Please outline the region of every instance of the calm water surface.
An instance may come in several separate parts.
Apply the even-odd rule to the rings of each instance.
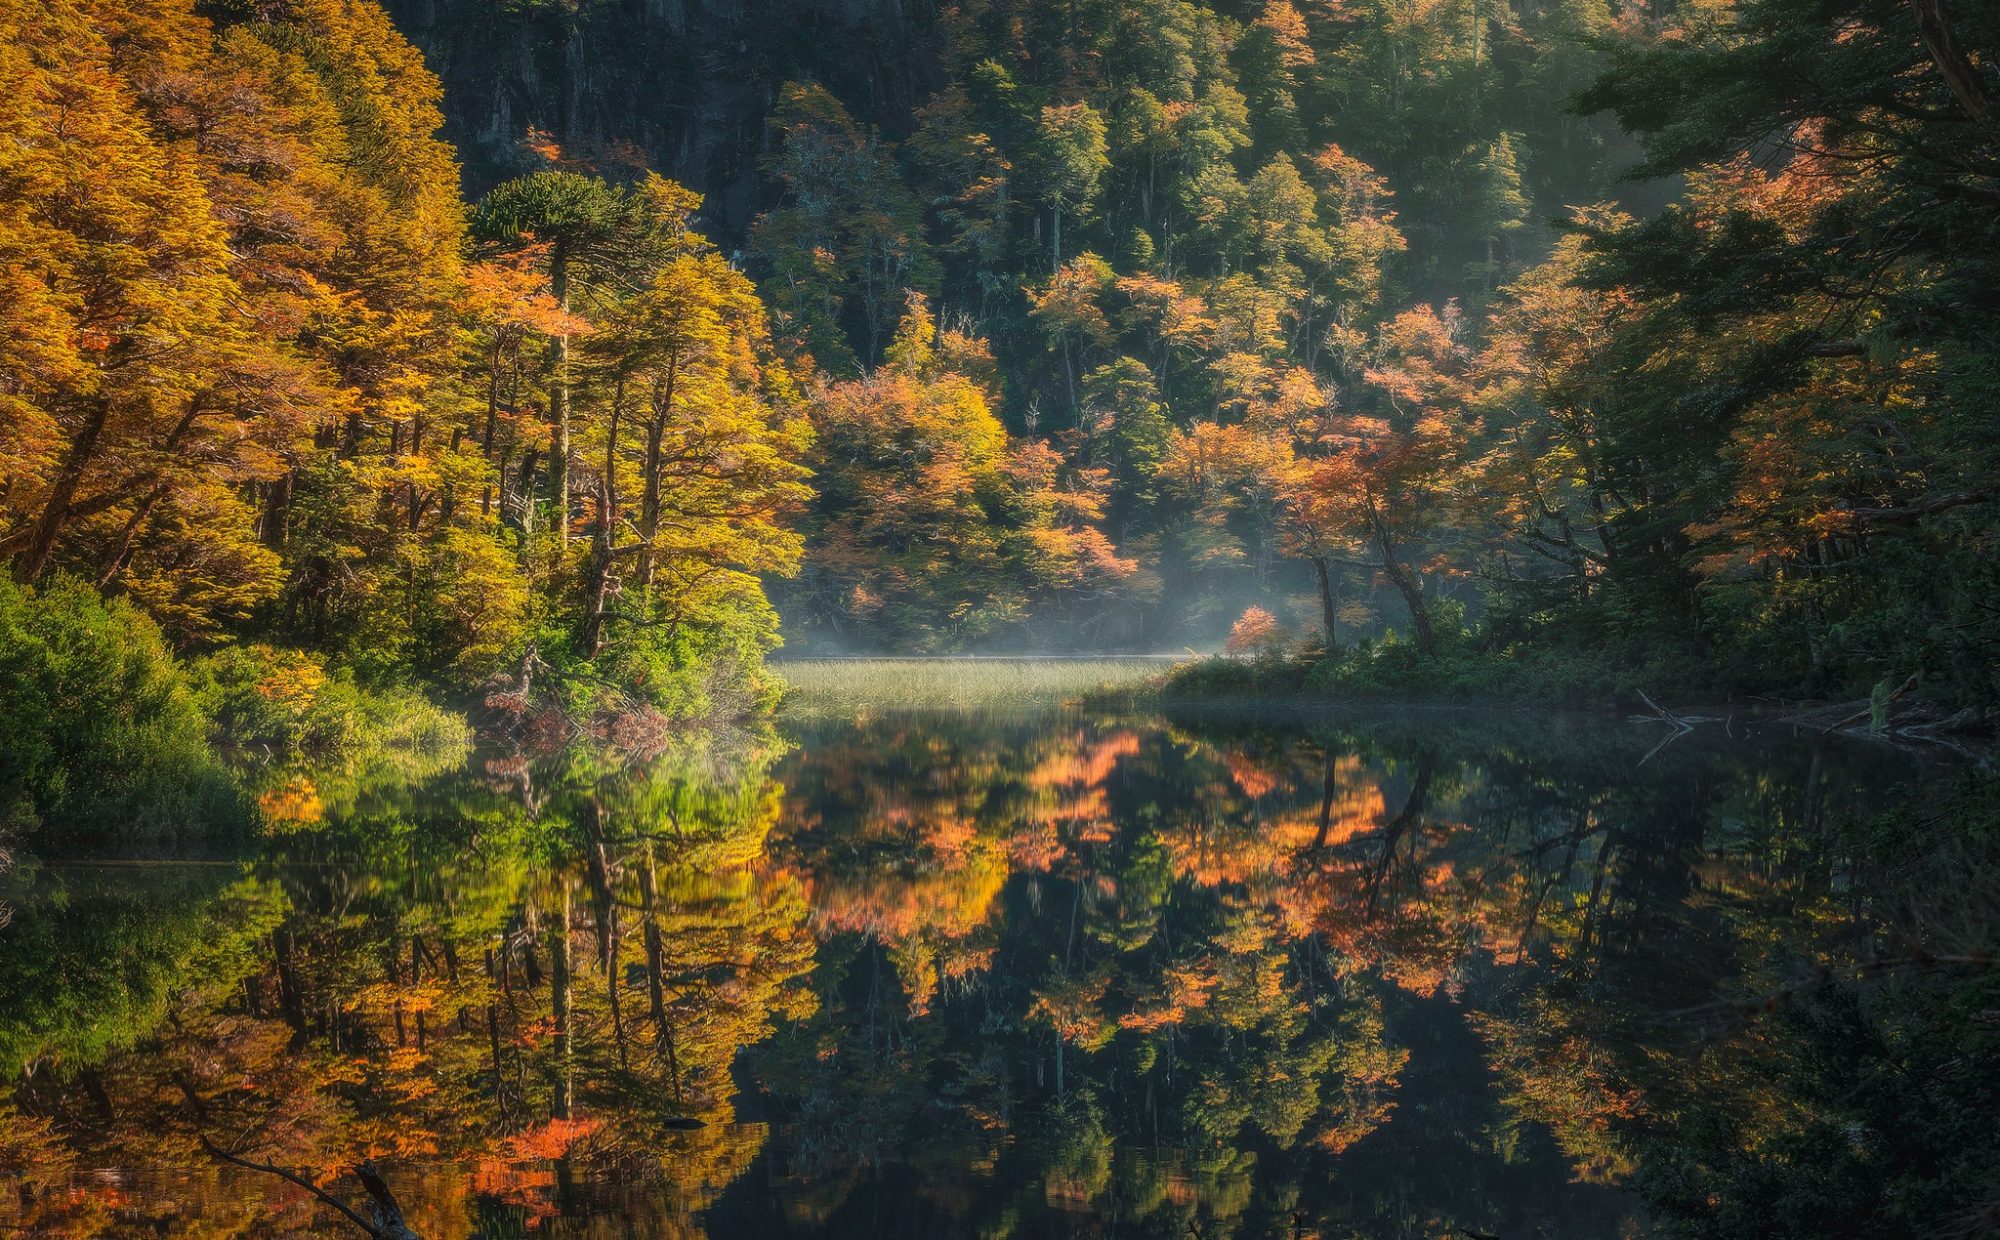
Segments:
[[[276,1177],[217,1164],[202,1141],[321,1178],[338,1196],[359,1197],[348,1167],[373,1155],[423,1236],[864,1236],[1607,1237],[1648,1234],[1631,1180],[1652,1135],[1727,1101],[1714,1076],[1733,1039],[1766,1036],[1728,1005],[1863,945],[1836,828],[1903,795],[1929,773],[1889,750],[1731,727],[1656,748],[1659,727],[1506,714],[1295,718],[970,708],[794,719],[775,737],[688,737],[651,763],[491,753],[444,777],[383,771],[263,773],[259,834],[224,856],[21,857],[1,886],[13,920],[0,934],[0,1160],[0,1229],[31,1235],[360,1235],[329,1209]]]

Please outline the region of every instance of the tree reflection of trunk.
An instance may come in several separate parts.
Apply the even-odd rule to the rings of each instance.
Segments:
[[[658,922],[657,879],[655,859],[651,841],[645,843],[644,862],[641,872],[641,893],[644,922],[643,930],[650,1011],[655,1030],[656,1051],[666,1057],[676,1109],[683,1107],[681,1081],[674,1038],[665,1007],[663,972],[663,944]]]
[[[511,1125],[507,1094],[502,1067],[500,1032],[496,1005],[489,1002],[486,1006],[486,1017],[492,1060],[491,1064],[496,1104],[503,1126]]]
[[[1616,833],[1607,832],[1606,837],[1596,856],[1592,886],[1586,905],[1576,950],[1577,963],[1581,964],[1588,955],[1600,915],[1605,911],[1606,904],[1603,899],[1605,879],[1610,867],[1610,860],[1617,846]]]
[[[1541,910],[1552,891],[1566,883],[1573,868],[1577,851],[1582,841],[1601,829],[1589,825],[1589,806],[1579,806],[1576,812],[1576,821],[1566,840],[1567,847],[1560,868],[1540,885],[1530,906],[1517,944],[1516,963],[1524,958],[1531,939],[1538,927]],[[1549,845],[1534,845],[1527,851],[1527,855],[1537,855]]]
[[[400,945],[392,937],[384,949],[384,962],[387,979],[393,991],[392,1014],[396,1046],[400,1048],[407,1046],[407,1035],[405,1017],[405,1005],[400,964]]]
[[[1316,852],[1326,847],[1331,828],[1332,810],[1335,801],[1337,781],[1337,756],[1330,748],[1326,753],[1322,797],[1319,809],[1316,834],[1309,848],[1310,852]]]
[[[1435,766],[1435,754],[1426,749],[1419,755],[1417,771],[1410,792],[1401,811],[1383,827],[1380,854],[1366,882],[1367,897],[1365,907],[1367,915],[1371,917],[1375,914],[1382,886],[1385,881],[1403,837],[1425,812]]]
[[[530,991],[538,989],[542,982],[542,971],[536,949],[536,938],[540,930],[540,919],[532,903],[523,908],[523,930],[519,942],[523,978]]]
[[[605,981],[608,1007],[612,1023],[615,1047],[622,1071],[629,1071],[629,1057],[621,1003],[621,983],[618,971],[620,934],[613,868],[606,846],[605,812],[600,801],[593,796],[588,803],[587,824],[591,835],[590,876],[592,887],[592,907],[598,954],[598,967]]]
[[[278,983],[280,1009],[286,1022],[295,1031],[291,1049],[300,1050],[308,1033],[302,994],[296,966],[294,936],[288,928],[279,928],[272,936]]]
[[[414,933],[410,936],[410,980],[412,987],[421,986],[424,962],[424,950],[421,936]],[[425,1006],[420,1004],[414,1013],[416,1047],[419,1053],[427,1051],[427,1017]]]
[[[534,937],[539,931],[539,920],[531,903],[523,905],[503,941],[500,959],[503,992],[506,998],[509,1027],[518,1035],[521,1025],[520,1000],[513,985],[512,974],[515,955],[521,956],[523,984],[531,990],[538,984],[539,972],[534,966],[535,958],[533,949]],[[515,1097],[524,1101],[528,1098],[526,1055],[518,1051],[512,1056],[513,1064]]]
[[[1826,889],[1833,879],[1833,850],[1826,846],[1826,819],[1822,786],[1825,751],[1815,743],[1810,752],[1810,757],[1801,792],[1801,832],[1806,843],[1805,852],[1812,882],[1802,882],[1792,885],[1791,911],[1797,911],[1797,900],[1806,892]]]
[[[568,879],[559,880],[557,908],[548,937],[551,962],[552,1007],[554,1022],[553,1048],[556,1078],[552,1111],[555,1119],[570,1119],[573,1106],[573,1066],[571,992],[570,920],[571,906]]]
[[[630,1068],[627,1034],[623,1017],[621,997],[620,954],[621,935],[618,907],[613,903],[608,910],[608,947],[605,974],[609,1010],[611,1016],[616,1050],[621,1070],[629,1072]]]
[[[617,915],[615,907],[610,915],[612,922],[610,933],[613,951],[611,967],[605,970],[608,1001],[613,1028],[615,1046],[621,1071],[629,1072],[630,1066],[626,1032],[623,1019],[620,995],[621,983],[617,970],[617,947],[619,938],[616,920]]]
[[[604,848],[603,809],[600,801],[593,796],[585,805],[585,826],[589,842],[587,857],[589,871],[592,924],[599,968],[608,969],[610,962],[610,914],[612,899],[609,861]]]

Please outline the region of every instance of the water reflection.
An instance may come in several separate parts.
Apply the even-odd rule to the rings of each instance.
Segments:
[[[0,1168],[17,1178],[0,1223],[33,1233],[361,1234],[302,1188],[218,1161],[210,1147],[297,1172],[353,1197],[355,1163],[378,1160],[420,1234],[1369,1236],[1645,1234],[1630,1184],[1660,1123],[1710,1096],[1731,1040],[1771,1031],[1703,1028],[1687,1012],[1780,985],[1805,960],[1840,960],[1872,929],[1834,824],[1852,821],[1920,774],[1893,755],[1783,737],[1690,739],[1647,757],[1657,738],[1637,728],[1432,718],[1266,722],[1121,714],[959,712],[796,724],[791,737],[689,737],[652,762],[485,755],[463,769],[308,798],[296,774],[268,782],[268,832],[250,857],[194,864],[46,858],[16,867],[0,961]]]

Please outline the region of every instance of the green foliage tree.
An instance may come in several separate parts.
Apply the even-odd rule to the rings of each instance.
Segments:
[[[1036,141],[1029,155],[1038,193],[1051,212],[1051,271],[1060,269],[1062,262],[1062,222],[1065,210],[1076,216],[1089,208],[1098,195],[1108,163],[1105,123],[1097,111],[1084,101],[1065,105],[1048,105],[1042,109]]]
[[[121,829],[133,834],[197,833],[206,817],[234,818],[226,777],[207,750],[207,724],[187,679],[154,625],[126,601],[103,602],[86,583],[56,577],[37,589],[0,583],[0,769],[1,812],[10,826],[41,827],[58,841]]]
[[[839,101],[821,86],[788,84],[770,121],[776,142],[769,169],[781,192],[781,204],[758,220],[752,241],[769,273],[764,284],[783,329],[794,336],[827,372],[846,376],[878,360],[901,311],[905,290],[934,291],[936,264],[923,240],[919,206],[900,175],[894,149],[856,121]]]
[[[597,178],[556,170],[545,170],[502,184],[483,197],[473,217],[473,232],[489,244],[511,249],[533,244],[543,246],[550,294],[561,314],[571,310],[573,280],[602,288],[644,261],[644,239],[640,213],[629,195]],[[571,533],[571,331],[563,323],[550,338],[549,417],[553,435],[549,455],[549,484],[557,537],[566,543]]]

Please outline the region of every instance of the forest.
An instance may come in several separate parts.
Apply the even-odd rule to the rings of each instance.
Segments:
[[[726,210],[645,165],[643,117],[612,133],[607,81],[561,74],[547,128],[532,98],[510,143],[448,144],[486,95],[454,100],[389,15],[371,3],[15,3],[6,12],[5,333],[0,338],[0,544],[11,564],[2,655],[15,669],[13,785],[36,785],[32,735],[62,710],[53,669],[84,639],[118,648],[121,672],[215,701],[216,658],[464,702],[496,688],[558,697],[577,715],[640,708],[680,718],[753,710],[773,692],[761,659],[783,637],[800,651],[1253,650],[1306,663],[1325,689],[1566,693],[1659,680],[1804,698],[1903,686],[1956,709],[1994,698],[1995,271],[2000,209],[1988,6],[1785,0],[1636,6],[1361,0],[1236,11],[1179,0],[1116,4],[967,3],[893,30],[911,66],[894,89],[837,91],[824,39],[757,42],[769,108],[727,161]],[[638,20],[612,4],[534,0],[496,19],[560,66]],[[449,50],[473,15],[448,7],[418,32]],[[881,16],[862,16],[853,44],[882,47]]]
[[[0,1227],[34,1235],[1112,1235],[1213,1238],[1992,1235],[1999,1230],[2000,806],[2000,4],[1968,0],[0,0],[0,899]]]

